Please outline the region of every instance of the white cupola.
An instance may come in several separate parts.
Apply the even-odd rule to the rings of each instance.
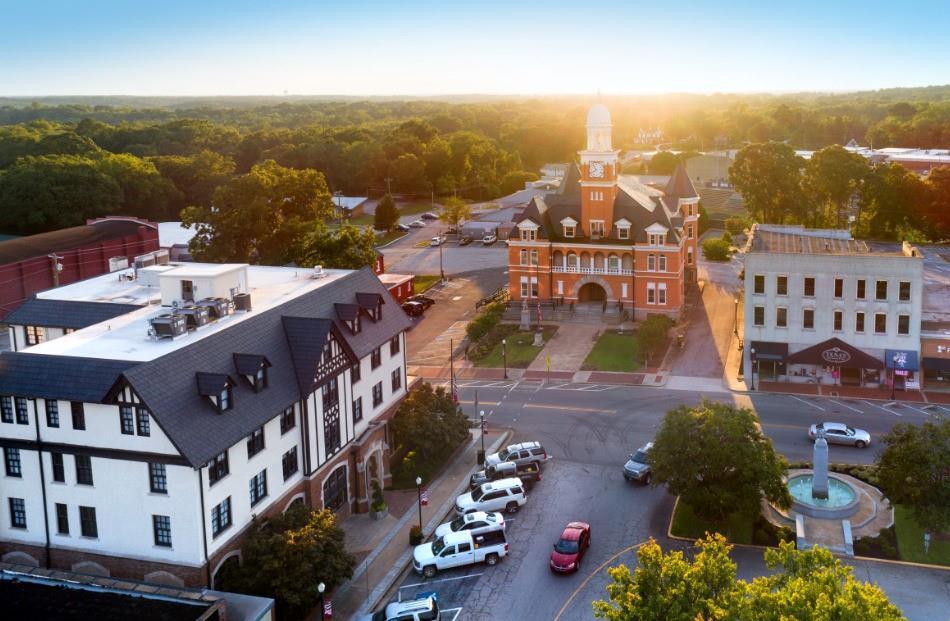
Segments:
[[[612,151],[612,139],[611,141],[612,127],[611,117],[608,108],[600,103],[596,103],[590,107],[587,117],[587,151]]]

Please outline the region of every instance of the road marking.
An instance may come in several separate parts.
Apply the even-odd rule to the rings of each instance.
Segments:
[[[551,409],[582,412],[601,413],[616,413],[616,410],[577,407],[542,404],[527,403],[522,407],[526,408],[545,409]]]
[[[399,590],[416,587],[430,585],[437,583],[454,581],[477,577],[484,575],[483,571],[482,573],[469,574],[464,576],[455,577],[431,580],[424,582],[417,583],[400,586]]]
[[[564,613],[569,605],[582,589],[584,589],[591,579],[601,571],[604,567],[613,562],[620,556],[640,547],[647,542],[641,542],[618,552],[605,561],[599,566],[588,576],[582,582],[573,592],[555,616],[554,621],[558,621]]]
[[[861,414],[865,413],[861,410],[853,407],[841,402],[834,399],[831,399],[832,402],[835,403],[860,414]]]
[[[479,405],[483,405],[496,406],[500,405],[500,402],[496,402],[486,401],[479,400]],[[464,404],[473,404],[474,401],[465,400],[461,400],[457,403]]]
[[[918,412],[926,416],[929,416],[930,414],[922,409],[919,408],[908,404],[909,403],[903,402],[901,405],[910,409]]]
[[[893,414],[899,417],[902,417],[902,414],[893,410],[889,409],[867,401],[861,401],[870,406],[875,407],[891,414]]]
[[[788,395],[793,399],[822,411],[827,411],[823,407],[800,398],[793,395]]]
[[[456,621],[462,611],[462,607],[457,607],[459,608],[442,609],[440,615],[446,621]],[[455,613],[450,619],[447,615],[450,613]]]

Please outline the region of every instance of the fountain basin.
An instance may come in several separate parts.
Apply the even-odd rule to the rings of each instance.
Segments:
[[[806,516],[827,519],[841,519],[849,517],[858,510],[859,500],[858,491],[848,483],[833,474],[828,474],[828,499],[818,499],[812,498],[812,488],[813,474],[801,474],[790,478],[787,484],[793,499],[792,510]]]

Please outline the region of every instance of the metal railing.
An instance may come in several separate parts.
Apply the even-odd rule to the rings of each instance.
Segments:
[[[509,285],[504,285],[488,296],[476,302],[475,307],[477,310],[483,306],[496,302],[508,302],[509,298]]]
[[[551,270],[555,273],[590,274],[593,275],[618,275],[631,276],[635,272],[631,269],[613,268],[574,267],[553,266]]]

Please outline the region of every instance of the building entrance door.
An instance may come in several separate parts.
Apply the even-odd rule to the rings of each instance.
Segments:
[[[578,292],[578,302],[601,302],[606,300],[607,298],[606,292],[602,286],[596,283],[591,282],[582,286]]]

